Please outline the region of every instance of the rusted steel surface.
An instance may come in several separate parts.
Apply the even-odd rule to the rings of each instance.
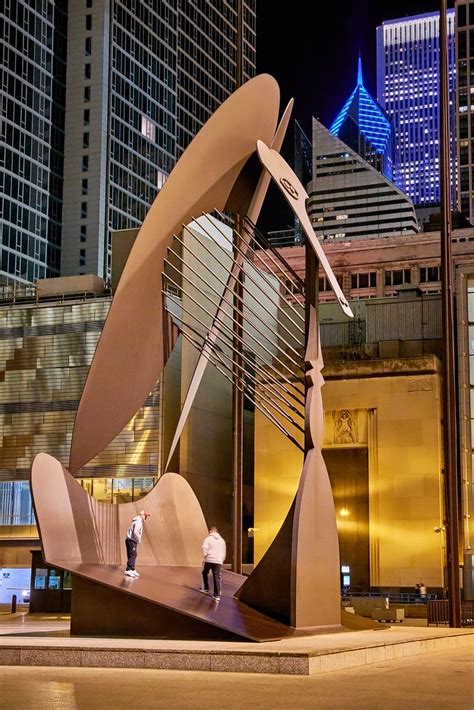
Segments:
[[[212,635],[212,627],[233,637],[269,640],[313,629],[340,629],[339,560],[335,516],[330,484],[321,451],[323,425],[321,360],[316,306],[314,302],[307,325],[306,354],[308,384],[305,409],[307,440],[305,463],[295,500],[275,541],[246,582],[242,576],[225,574],[223,604],[215,609],[195,591],[201,558],[201,543],[207,529],[201,507],[189,485],[177,474],[166,474],[146,497],[137,502],[115,506],[98,502],[88,495],[60,463],[46,454],[37,455],[32,468],[31,487],[45,561],[74,573],[79,578],[72,627],[84,630],[86,601],[95,594],[109,600],[108,629],[122,630],[121,619],[133,596],[142,607],[143,624],[155,611],[167,633]],[[163,347],[165,324],[161,281],[167,250],[176,232],[195,215],[214,209],[238,209],[244,218],[257,216],[268,183],[255,154],[280,188],[299,219],[345,314],[353,316],[304,211],[307,194],[288,164],[268,145],[279,146],[290,115],[287,110],[276,135],[279,95],[278,85],[271,76],[262,75],[246,83],[217,110],[186,150],[154,202],[142,226],[124,270],[87,379],[77,415],[71,448],[70,467],[73,473],[99,453],[133,416],[162,372],[169,349]],[[124,578],[125,534],[131,518],[143,508],[151,511],[139,549],[138,566],[143,572],[139,579]],[[94,612],[97,634],[103,620]]]

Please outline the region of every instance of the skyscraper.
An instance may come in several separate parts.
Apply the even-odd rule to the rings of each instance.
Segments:
[[[457,0],[456,5],[456,55],[457,77],[457,120],[459,181],[458,186],[458,203],[461,211],[471,222],[474,218],[474,206],[473,202],[474,180],[473,174],[474,160],[474,109],[472,97],[474,90],[474,6],[465,0]]]
[[[389,117],[369,93],[363,84],[362,62],[359,56],[356,86],[329,129],[334,136],[338,137],[387,178],[395,181],[396,173],[393,127]]]
[[[321,238],[327,240],[341,239],[350,240],[399,234],[414,234],[418,232],[418,225],[413,203],[396,185],[365,160],[360,155],[313,118],[313,179],[309,186],[308,212],[316,234]]]
[[[0,198],[1,243],[0,284],[9,280],[27,282],[59,273],[62,211],[62,192],[66,64],[67,4],[62,2],[5,0],[0,11],[0,22],[3,28],[1,75],[1,109],[0,186],[2,194]]]
[[[3,11],[6,28],[2,90],[2,109],[7,119],[1,138],[11,146],[2,169],[8,190],[3,209],[2,281],[26,282],[45,276],[91,273],[106,277],[110,274],[111,256],[110,230],[140,226],[147,210],[182,151],[215,108],[236,88],[238,68],[243,82],[255,74],[255,0],[211,0],[205,3],[144,0],[39,0],[6,0]],[[238,48],[243,50],[241,63]]]
[[[439,12],[433,12],[405,18],[386,21],[377,29],[377,99],[394,123],[396,149],[399,162],[399,185],[412,199],[416,206],[432,206],[440,203],[439,163]],[[449,52],[449,85],[451,96],[452,155],[453,197],[455,180],[455,68],[454,43],[454,10],[448,10]]]

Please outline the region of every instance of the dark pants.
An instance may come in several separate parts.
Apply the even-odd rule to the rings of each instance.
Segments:
[[[127,565],[126,570],[135,570],[135,565],[137,554],[137,543],[131,540],[130,538],[126,538],[125,542],[126,546],[127,556]]]
[[[222,565],[218,563],[204,562],[202,572],[203,586],[206,591],[210,590],[209,589],[208,578],[209,571],[212,571],[214,586],[214,596],[221,596],[221,573]]]

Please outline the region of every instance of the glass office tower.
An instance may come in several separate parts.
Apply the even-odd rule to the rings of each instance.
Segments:
[[[1,51],[1,96],[0,196],[1,246],[0,285],[13,281],[24,283],[59,274],[62,208],[62,192],[66,66],[67,3],[53,2],[46,0],[4,0],[0,9],[0,22],[3,28]]]
[[[405,18],[385,21],[377,30],[377,99],[393,121],[397,154],[399,162],[399,185],[412,199],[416,206],[428,206],[440,204],[439,159],[439,11]],[[455,95],[454,10],[448,10],[449,57],[449,87],[451,95],[452,155],[452,172],[453,198],[455,181]]]
[[[2,206],[2,244],[0,281],[29,283],[45,276],[91,274],[109,278],[111,265],[111,230],[139,227],[147,210],[183,150],[216,107],[236,88],[239,65],[242,82],[255,75],[255,0],[209,0],[204,3],[159,0],[4,0],[0,17],[4,24],[4,41],[2,49],[2,160],[0,178],[4,194]],[[239,63],[238,47],[242,47],[242,59]]]
[[[74,81],[74,91],[68,93],[66,112],[65,178],[62,265],[62,274],[91,273],[108,278],[111,267],[111,230],[139,227],[153,200],[181,153],[211,113],[236,87],[237,45],[241,37],[243,48],[243,80],[255,74],[255,0],[239,3],[235,0],[212,0],[207,3],[146,0],[80,0],[69,5],[70,34],[68,48],[68,83]],[[237,10],[241,3],[242,9],[240,25]]]

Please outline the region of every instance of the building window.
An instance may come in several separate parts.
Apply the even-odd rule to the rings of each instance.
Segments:
[[[89,102],[91,97],[91,87],[89,86],[85,86],[84,89],[84,102]]]
[[[86,37],[85,40],[85,54],[86,56],[90,56],[91,54],[91,46],[92,42],[91,37]]]
[[[83,124],[84,126],[88,126],[90,123],[90,109],[85,109],[83,113]]]
[[[320,292],[331,291],[332,288],[329,282],[325,276],[319,278],[318,283],[318,289]],[[337,282],[342,288],[343,284],[343,278],[342,274],[335,274]]]
[[[459,5],[458,7],[457,20],[458,27],[465,27],[466,25],[466,12],[467,6],[465,5]]]
[[[410,269],[399,269],[401,270],[385,271],[385,286],[395,286],[400,285],[407,284],[411,283],[411,273]]]
[[[85,20],[86,18],[86,31],[90,31],[92,28],[92,16],[91,14],[87,14]]]
[[[458,55],[459,59],[465,59],[467,56],[467,44],[466,33],[467,32],[463,31],[458,33]]]
[[[81,242],[85,242],[87,238],[87,226],[85,225],[81,225],[80,230],[80,240]]]
[[[168,176],[165,172],[159,169],[157,169],[157,185],[158,189],[162,188]]]
[[[82,159],[82,171],[88,171],[89,167],[89,157],[88,155],[84,155]]]
[[[86,80],[91,79],[91,63],[86,63],[84,66],[84,77]]]
[[[86,8],[92,8],[92,0],[86,0]]]
[[[354,289],[367,288],[371,288],[376,287],[376,272],[370,272],[368,273],[361,273],[351,274],[351,288]]]
[[[83,135],[83,148],[85,149],[89,148],[89,136],[90,136],[89,132],[84,132]]]
[[[141,125],[141,131],[142,135],[153,142],[155,142],[156,138],[156,126],[151,120],[144,116],[142,116]]]
[[[429,267],[420,267],[420,283],[437,282],[441,280],[440,266],[433,266]]]
[[[81,218],[86,218],[87,216],[87,202],[83,201],[82,203],[81,201]]]
[[[86,250],[84,249],[80,249],[80,257],[79,266],[85,266],[86,260]]]
[[[82,179],[82,194],[83,196],[88,194],[88,179]]]

